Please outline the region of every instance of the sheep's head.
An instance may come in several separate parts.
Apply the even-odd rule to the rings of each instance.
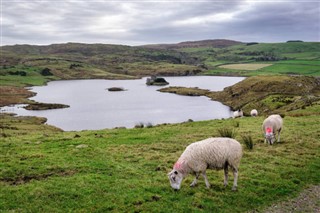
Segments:
[[[275,136],[272,129],[273,128],[267,127],[265,133],[265,137],[267,142],[271,145],[275,142]]]
[[[179,190],[184,176],[182,173],[175,169],[173,169],[168,175],[168,177],[170,181],[171,187],[174,189]]]

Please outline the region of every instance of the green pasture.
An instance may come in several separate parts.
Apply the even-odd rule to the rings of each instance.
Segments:
[[[1,139],[0,208],[1,212],[138,212],[188,212],[192,211],[219,212],[242,212],[255,210],[259,211],[271,205],[276,201],[282,201],[296,196],[303,189],[313,184],[319,184],[320,160],[319,156],[320,146],[319,138],[320,116],[311,116],[295,117],[285,116],[284,121],[284,128],[282,136],[282,142],[272,146],[264,144],[261,128],[263,117],[253,118],[249,117],[240,119],[217,120],[158,126],[150,128],[136,129],[119,129],[92,131],[70,132],[61,132],[54,130],[43,132],[38,130],[25,132],[11,128],[2,129],[2,135],[7,135]],[[223,188],[223,172],[208,170],[208,176],[213,188],[207,189],[202,178],[195,188],[188,187],[193,178],[191,174],[184,180],[180,191],[175,191],[170,187],[167,175],[175,162],[188,144],[208,137],[219,136],[218,131],[221,128],[233,129],[236,133],[236,139],[242,143],[244,153],[239,173],[238,191],[233,192],[231,188],[233,177],[231,171],[229,187]],[[251,135],[255,145],[252,150],[247,149],[240,138],[244,135]]]
[[[205,74],[214,75],[241,75],[245,76],[268,75],[276,75],[280,74],[287,75],[299,75],[316,76],[320,76],[320,60],[286,60],[282,61],[268,62],[273,64],[270,66],[255,70],[250,71],[246,70],[236,69],[231,69],[223,68],[219,67],[219,65],[212,69],[205,72]],[[256,63],[251,63],[254,64],[259,62],[254,62]]]
[[[249,212],[260,212],[276,203],[297,197],[302,190],[312,185],[319,185],[320,181],[320,115],[320,111],[317,91],[305,98],[314,99],[296,110],[283,110],[284,122],[282,141],[271,146],[263,143],[263,136],[261,125],[265,117],[246,117],[239,119],[228,119],[160,125],[147,128],[95,130],[91,131],[65,132],[55,127],[45,124],[46,118],[12,116],[4,113],[0,113],[0,212]],[[91,45],[73,43],[53,45],[43,48],[27,45],[18,45],[3,48],[7,65],[0,67],[0,88],[9,94],[1,94],[4,98],[20,96],[21,91],[13,88],[35,85],[42,85],[51,80],[60,79],[82,79],[95,78],[124,79],[153,75],[193,75],[194,70],[202,69],[199,65],[206,65],[209,69],[203,74],[214,75],[237,75],[242,76],[269,75],[301,75],[320,76],[319,62],[320,42],[296,42],[272,44],[238,45],[227,48],[195,48],[171,51],[150,50],[146,48],[99,44]],[[207,138],[219,136],[219,130],[230,130],[235,133],[235,137],[242,145],[244,154],[240,166],[238,188],[237,192],[231,191],[233,176],[230,170],[229,186],[223,188],[223,171],[208,170],[208,178],[213,188],[207,189],[202,177],[195,188],[188,187],[194,178],[191,174],[184,180],[180,191],[174,191],[170,186],[167,174],[186,146],[193,142]],[[253,71],[235,70],[220,68],[221,64],[252,62],[250,56],[271,53],[289,60],[269,61],[274,65]],[[271,105],[275,110],[299,98],[295,96],[283,98],[280,93],[260,100],[261,105]],[[243,136],[253,139],[253,149],[248,149],[243,140]],[[52,70],[53,76],[43,76],[40,71],[45,68]],[[176,57],[186,61],[181,64],[170,61]],[[25,70],[26,76],[9,73]],[[70,69],[70,65],[76,63],[81,65]],[[40,55],[41,51],[46,51],[46,55]]]
[[[56,79],[55,77],[51,76],[44,76],[40,74],[41,68],[37,67],[30,66],[26,66],[16,65],[18,66],[14,66],[3,69],[4,68],[0,69],[0,85],[3,86],[19,86],[19,87],[35,85],[36,86],[40,85],[44,85],[48,81]],[[25,72],[25,76],[9,74],[11,72]]]

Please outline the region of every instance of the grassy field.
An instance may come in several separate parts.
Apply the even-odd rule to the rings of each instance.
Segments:
[[[20,130],[8,129],[2,129],[2,134],[7,134],[1,141],[1,171],[0,176],[1,192],[0,211],[5,212],[15,211],[22,212],[64,212],[68,211],[87,212],[124,211],[137,212],[184,212],[188,211],[241,212],[264,209],[276,201],[280,201],[297,196],[300,190],[313,184],[319,184],[320,160],[319,155],[320,145],[319,140],[320,116],[310,116],[296,117],[286,116],[284,120],[285,126],[282,137],[282,142],[273,146],[264,144],[260,127],[264,117],[205,121],[171,125],[163,125],[151,128],[137,129],[122,129],[74,132],[60,132],[54,129],[44,131],[33,131],[23,132],[23,128],[27,128],[31,124],[23,126],[20,121]],[[189,187],[193,177],[189,175],[182,184],[182,189],[177,192],[171,189],[166,175],[171,169],[174,163],[187,145],[195,141],[214,136],[219,136],[218,131],[221,128],[233,129],[236,133],[236,138],[242,143],[241,135],[251,135],[254,142],[254,148],[250,151],[243,143],[244,155],[240,167],[239,186],[236,192],[231,191],[231,186],[223,188],[223,171],[209,171],[208,176],[212,185],[212,189],[206,189],[202,178],[194,189]]]
[[[271,64],[264,64],[258,63],[260,64],[253,63],[251,64],[233,64],[223,65],[219,66],[219,67],[227,69],[240,70],[251,71],[260,69],[273,65]]]
[[[204,90],[183,88],[185,94],[190,95],[197,93],[213,98],[217,98],[233,107],[243,107],[246,114],[255,106],[262,115],[256,118],[227,119],[154,126],[149,128],[121,129],[111,129],[75,132],[64,132],[58,128],[45,124],[46,118],[26,117],[18,117],[3,113],[0,114],[0,212],[248,212],[260,212],[277,203],[297,197],[302,190],[310,186],[320,184],[320,113],[319,90],[315,78],[299,77],[289,77],[288,74],[320,76],[319,65],[319,43],[311,43],[260,44],[248,46],[244,44],[223,48],[206,47],[164,51],[113,45],[89,45],[72,43],[45,47],[17,45],[10,48],[3,48],[7,65],[0,68],[0,106],[18,103],[27,103],[32,93],[23,87],[31,85],[42,85],[51,80],[62,79],[103,78],[113,79],[134,78],[138,76],[154,74],[183,75],[194,75],[200,70],[197,62],[203,62],[208,68],[207,75],[241,75],[246,76],[265,75],[257,77],[251,77],[219,94],[212,94]],[[167,176],[173,165],[188,144],[209,137],[219,136],[219,130],[235,131],[235,138],[241,142],[244,152],[239,171],[238,191],[231,192],[232,174],[227,188],[223,188],[223,172],[208,170],[208,178],[212,185],[212,189],[206,189],[202,177],[195,188],[188,187],[193,179],[191,174],[184,180],[180,191],[174,191],[170,186]],[[266,114],[276,112],[285,115],[282,142],[271,146],[263,143],[261,125]],[[258,62],[251,58],[270,54],[277,57],[287,57],[286,60]],[[243,135],[253,138],[253,149],[248,149],[243,140]],[[249,71],[239,67],[243,62],[257,68]],[[230,69],[218,67],[224,64],[232,64],[241,69]],[[43,68],[49,68],[53,75],[41,75]],[[263,63],[271,64],[266,67],[256,67]]]
[[[213,69],[206,72],[206,74],[215,75],[236,75],[245,76],[268,75],[276,75],[281,74],[288,75],[299,75],[316,76],[320,76],[320,60],[283,60],[285,61],[280,61],[265,63],[240,63],[221,65],[217,63],[217,66]]]

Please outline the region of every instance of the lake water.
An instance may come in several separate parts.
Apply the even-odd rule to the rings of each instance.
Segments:
[[[0,110],[15,113],[19,115],[26,115],[44,117],[48,118],[47,123],[58,127],[66,131],[81,130],[95,130],[107,128],[122,127],[131,128],[140,123],[155,125],[163,123],[179,123],[191,119],[195,121],[227,118],[231,116],[230,108],[224,105],[219,102],[213,101],[206,97],[194,97],[158,92],[159,86],[146,86],[146,78],[135,80],[79,80],[57,81],[49,82],[47,86],[33,87],[30,90],[38,94],[30,99],[45,103],[58,103],[70,105],[70,108],[36,111],[26,110],[20,106],[5,107]],[[204,89],[208,89],[212,91],[219,91],[244,79],[245,78],[239,77],[190,76],[192,77],[164,77],[170,83],[168,86],[198,87]],[[127,91],[114,92],[110,92],[106,89],[110,87],[122,87]]]

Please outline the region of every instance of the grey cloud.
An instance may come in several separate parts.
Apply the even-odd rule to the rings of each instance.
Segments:
[[[2,45],[19,43],[44,44],[68,42],[109,43],[129,44],[160,43],[170,43],[188,40],[193,40],[223,38],[246,41],[277,42],[292,39],[300,39],[314,41],[319,41],[320,3],[313,1],[295,1],[291,2],[287,1],[204,1],[194,2],[185,0],[165,1],[149,1],[145,0],[135,1],[88,1],[82,0],[62,1],[32,0],[28,1],[2,0]],[[220,21],[219,17],[210,19],[215,14],[232,14],[231,18]],[[196,23],[188,23],[194,19]],[[185,23],[182,26],[176,23]]]

